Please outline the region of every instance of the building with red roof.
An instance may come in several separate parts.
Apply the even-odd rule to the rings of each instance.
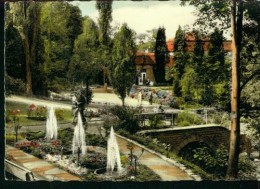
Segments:
[[[136,84],[140,85],[144,85],[146,80],[151,81],[151,83],[155,82],[155,79],[153,71],[153,67],[156,63],[155,62],[155,54],[150,52],[137,52],[136,55],[135,60],[137,75]],[[174,64],[174,39],[168,39],[166,43],[169,53],[169,59],[165,64],[170,67],[175,65]],[[186,43],[187,47],[186,47],[188,52],[192,52],[194,49],[196,41],[193,33],[186,33]],[[200,40],[203,44],[204,50],[206,52],[209,50],[210,40],[209,38],[204,38]],[[223,42],[223,47],[226,52],[230,52],[232,51],[231,44],[231,40],[227,40]]]

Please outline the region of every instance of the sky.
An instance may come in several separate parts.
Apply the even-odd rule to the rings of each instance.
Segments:
[[[175,37],[175,33],[180,25],[184,30],[185,25],[189,25],[191,29],[196,18],[194,14],[195,8],[192,6],[180,6],[180,0],[166,1],[130,1],[113,1],[112,7],[113,11],[112,14],[113,20],[111,24],[112,27],[118,25],[125,23],[138,34],[143,33],[154,28],[165,27],[166,39],[170,39]],[[89,1],[81,2],[75,1],[71,4],[79,6],[82,12],[82,16],[88,16],[94,20],[97,24],[98,12],[95,7],[95,1]]]

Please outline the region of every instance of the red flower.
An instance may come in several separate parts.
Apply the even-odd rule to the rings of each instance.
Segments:
[[[29,107],[30,110],[36,110],[37,108],[38,107],[34,104],[31,104]]]

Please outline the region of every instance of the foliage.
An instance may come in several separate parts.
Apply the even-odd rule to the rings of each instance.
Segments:
[[[203,122],[202,118],[199,117],[195,114],[189,113],[188,111],[184,111],[182,112],[177,115],[176,122],[178,126],[182,126],[197,125],[202,124]]]
[[[20,79],[16,79],[6,74],[5,77],[5,85],[6,95],[20,95],[25,93],[26,86],[24,82]]]
[[[136,39],[137,37],[138,42],[137,43],[137,47],[138,51],[142,51],[144,52],[148,50],[148,52],[154,52],[155,43],[158,29],[156,28],[154,28],[154,29],[146,31],[146,33],[137,34]]]
[[[26,79],[25,74],[25,58],[22,41],[21,36],[20,36],[18,31],[14,28],[13,23],[8,23],[6,20],[5,33],[5,66],[6,74],[5,78],[6,82],[12,78],[19,79],[24,83]],[[6,85],[8,91],[8,84],[7,82]],[[8,11],[8,6],[7,9]],[[24,86],[25,88],[25,83]]]
[[[89,169],[98,169],[106,167],[106,155],[104,154],[99,153],[95,152],[94,154],[88,154],[87,156],[83,157],[80,158],[81,166],[85,167]]]
[[[156,39],[154,50],[155,55],[155,59],[156,65],[152,68],[154,68],[154,73],[155,79],[157,83],[161,83],[165,82],[165,65],[169,58],[168,56],[168,52],[166,44],[165,28],[158,27],[160,28],[157,30],[157,34]]]
[[[246,173],[255,171],[255,169],[251,161],[250,160],[250,159],[243,157],[241,158],[240,159],[238,164],[239,172],[240,174],[244,174]]]
[[[151,115],[149,118],[149,123],[151,128],[155,128],[159,125],[163,123],[162,119],[163,121],[163,116],[162,115],[158,115],[154,114],[156,115]]]
[[[47,2],[42,3],[41,16],[41,22],[40,22],[42,30],[41,33],[43,39],[44,51],[44,70],[47,80],[47,90],[55,91],[57,92],[63,90],[69,86],[69,81],[67,78],[67,72],[72,55],[74,44],[76,38],[82,31],[82,20],[80,11],[78,7],[73,6],[67,2]]]
[[[41,8],[39,3],[35,2],[13,2],[15,3],[10,3],[6,6],[8,7],[6,15],[6,21],[7,25],[11,24],[11,26],[15,28],[18,32],[21,38],[21,41],[23,46],[25,61],[26,84],[26,94],[28,95],[32,95],[32,73],[31,66],[37,61],[36,57],[37,51],[37,46],[39,42],[40,39],[38,35],[39,35],[40,24],[39,25],[40,10]]]
[[[113,71],[111,75],[112,83],[113,88],[115,89],[115,93],[118,94],[122,101],[123,107],[124,105],[124,101],[128,92],[132,86],[134,82],[135,78],[135,65],[134,61],[135,53],[136,49],[134,39],[134,32],[125,24],[123,24],[120,29],[115,35],[114,40],[114,45],[112,50],[113,58],[113,65],[112,67]]]
[[[222,145],[220,145],[216,150],[215,152],[211,149],[207,147],[203,147],[199,148],[193,150],[194,153],[193,158],[195,159],[191,160],[191,161],[201,167],[205,170],[210,173],[221,177],[225,176],[227,167],[228,153],[227,148]]]
[[[115,128],[115,130],[123,129],[131,133],[134,133],[138,131],[139,130],[139,126],[137,118],[135,115],[137,112],[137,111],[129,107],[121,106],[115,106],[110,109],[111,113],[118,117],[119,121],[118,120],[118,124]]]
[[[28,109],[27,113],[27,117],[32,119],[36,118],[40,118],[38,119],[42,118],[44,120],[46,119],[47,113],[47,108],[42,106],[35,106],[33,103]],[[32,105],[34,105],[33,107],[32,109]]]
[[[61,140],[63,146],[67,147],[71,147],[72,140],[73,138],[73,134],[74,130],[71,128],[66,128],[64,129],[59,129],[58,132],[58,139]]]
[[[109,37],[110,31],[111,28],[110,23],[112,20],[112,1],[97,1],[96,3],[96,7],[99,12],[99,16],[98,23],[100,31],[99,32],[99,41],[102,43],[100,44],[108,45],[109,41]]]
[[[8,144],[13,145],[16,139],[16,135],[14,134],[6,134],[5,137],[5,142]],[[19,134],[18,137],[18,141],[24,139],[24,137],[23,136]]]
[[[32,140],[36,140],[42,138],[44,138],[45,134],[44,132],[40,131],[36,132],[30,132],[26,133],[26,139],[31,141]]]
[[[186,52],[185,33],[185,32],[180,25],[177,31],[176,30],[174,45],[174,59],[175,65],[172,69],[173,78],[174,94],[174,95],[178,97],[182,96],[181,89],[180,81],[184,73],[185,67],[187,63],[189,56],[187,52]]]
[[[64,110],[62,109],[55,109],[55,114],[58,121],[63,120],[64,120]]]
[[[86,141],[88,145],[98,146],[105,147],[107,146],[107,141],[105,139],[98,135],[92,134],[88,134],[87,132],[86,139],[88,141]]]

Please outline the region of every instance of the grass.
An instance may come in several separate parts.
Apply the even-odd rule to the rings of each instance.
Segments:
[[[8,110],[17,109],[21,110],[20,111],[20,113],[18,116],[19,120],[19,124],[29,126],[37,125],[41,125],[46,123],[46,121],[44,120],[28,119],[27,117],[27,113],[29,106],[29,105],[25,103],[15,102],[6,102],[6,113],[7,113]],[[58,120],[58,123],[71,122],[72,120],[72,114],[71,110],[62,109],[63,113],[63,120]],[[6,114],[7,117],[6,118],[6,127],[11,127],[13,126],[12,117]]]

